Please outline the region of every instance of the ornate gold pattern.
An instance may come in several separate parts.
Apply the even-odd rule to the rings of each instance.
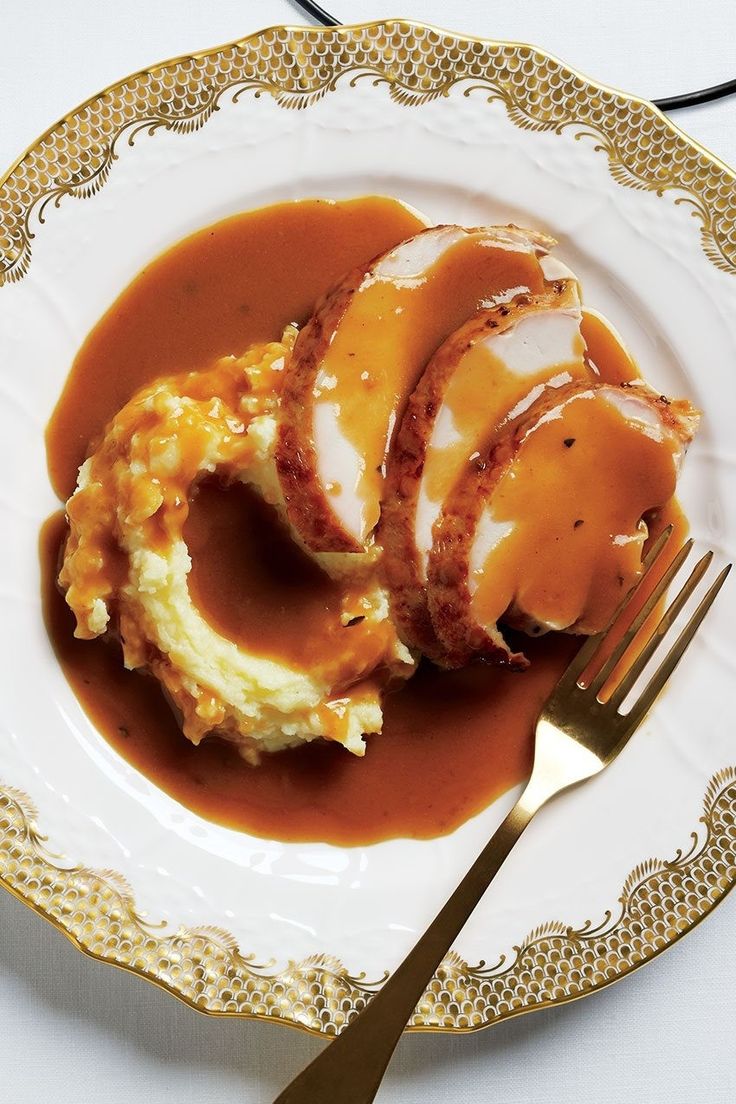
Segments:
[[[0,788],[0,882],[42,914],[88,954],[127,969],[163,987],[202,1012],[279,1019],[316,1033],[335,1034],[358,1012],[381,983],[349,975],[339,961],[325,954],[274,969],[274,963],[259,964],[241,953],[233,936],[212,926],[166,933],[138,915],[129,886],[114,872],[64,866],[47,851],[28,798],[16,791]],[[575,999],[611,984],[659,954],[705,917],[736,883],[736,766],[714,776],[704,797],[703,831],[692,833],[690,850],[667,861],[652,859],[632,870],[623,887],[615,920],[609,911],[597,928],[588,923],[578,930],[561,922],[548,923],[533,931],[515,952],[513,961],[471,966],[454,952],[446,958],[420,1003],[411,1025],[414,1029],[472,1031],[528,1011]]]
[[[607,157],[611,175],[623,186],[676,195],[676,201],[689,204],[701,224],[702,247],[712,263],[725,271],[736,272],[736,209],[733,202],[735,175],[683,133],[651,104],[590,81],[537,48],[468,38],[402,20],[358,26],[323,29],[276,27],[207,53],[180,58],[129,77],[69,114],[32,146],[0,183],[0,282],[21,280],[30,263],[34,221],[42,223],[50,204],[58,205],[65,197],[84,198],[95,194],[106,182],[123,139],[131,145],[142,131],[151,134],[161,128],[184,135],[206,124],[225,93],[237,99],[247,91],[269,95],[284,108],[302,109],[334,90],[343,78],[385,84],[391,99],[410,108],[449,94],[459,84],[465,96],[480,94],[504,104],[511,121],[520,128],[561,132],[572,127],[577,138],[589,137]]]
[[[121,144],[162,128],[184,135],[206,124],[223,96],[269,95],[284,108],[302,109],[334,90],[341,80],[373,80],[396,102],[410,108],[448,94],[457,85],[465,96],[480,95],[501,102],[517,127],[559,133],[572,128],[576,138],[589,138],[607,158],[611,174],[621,185],[675,196],[676,202],[688,204],[700,222],[703,250],[718,269],[736,273],[736,214],[733,173],[690,139],[648,103],[593,83],[532,46],[476,40],[400,20],[370,25],[332,29],[273,28],[217,50],[175,60],[127,78],[73,111],[35,143],[0,181],[0,283],[19,281],[29,269],[33,236],[52,205],[93,195],[106,183]],[[277,968],[242,955],[232,935],[214,928],[162,930],[138,915],[129,886],[114,872],[67,866],[47,851],[28,797],[0,788],[0,882],[55,925],[86,953],[127,969],[169,990],[199,1011],[279,1019],[318,1033],[335,1034],[383,982],[350,976],[339,961],[325,954]],[[715,776],[706,793],[702,832],[693,834],[691,850],[669,861],[651,860],[634,869],[622,890],[619,915],[577,930],[558,922],[536,929],[508,962],[471,966],[454,953],[446,958],[420,1004],[411,1025],[416,1029],[473,1030],[529,1010],[574,999],[608,985],[657,955],[706,916],[736,883],[736,767]]]

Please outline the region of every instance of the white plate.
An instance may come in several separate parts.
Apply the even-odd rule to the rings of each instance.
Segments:
[[[560,242],[559,253],[582,278],[586,301],[612,318],[650,380],[666,393],[689,396],[704,410],[703,428],[687,459],[681,494],[695,537],[721,560],[736,556],[735,393],[736,315],[736,182],[733,175],[649,105],[594,84],[533,47],[480,42],[400,21],[338,30],[274,29],[196,58],[180,59],[128,79],[74,112],[38,141],[0,183],[0,253],[6,282],[0,289],[0,467],[7,475],[0,497],[0,880],[90,952],[151,979],[204,1011],[275,1017],[316,1031],[333,1032],[399,961],[515,798],[511,793],[450,836],[433,841],[398,840],[362,848],[264,842],[209,823],[180,806],[120,758],[97,733],[73,696],[53,656],[41,619],[37,543],[39,524],[57,505],[46,476],[43,431],[76,350],[95,321],[146,261],[193,230],[234,212],[289,198],[385,193],[399,197],[439,220],[478,224],[511,220],[548,229]],[[732,718],[736,586],[727,586],[667,693],[624,754],[606,773],[541,813],[515,851],[417,1009],[414,1027],[464,1030],[594,991],[651,958],[699,921],[736,882],[736,746]]]

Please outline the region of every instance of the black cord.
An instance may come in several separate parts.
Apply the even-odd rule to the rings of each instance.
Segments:
[[[731,80],[689,93],[658,99],[653,101],[658,108],[665,112],[706,103],[731,95],[736,94],[736,80]]]
[[[306,13],[314,18],[325,26],[339,26],[340,22],[326,12],[320,5],[310,0],[296,0],[296,2]]]
[[[661,111],[668,112],[710,102],[736,93],[736,78],[710,87],[679,95],[657,99],[652,101]],[[309,15],[325,26],[339,26],[340,22],[327,12],[317,3],[312,0],[296,0],[297,4]]]

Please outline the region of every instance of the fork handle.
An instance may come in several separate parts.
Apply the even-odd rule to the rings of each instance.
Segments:
[[[396,1045],[434,973],[472,913],[485,891],[542,802],[530,800],[527,788],[424,934],[395,972],[359,1015],[275,1100],[275,1104],[370,1104],[374,1099]]]

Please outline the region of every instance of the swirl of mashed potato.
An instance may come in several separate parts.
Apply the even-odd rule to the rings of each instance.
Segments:
[[[198,478],[216,473],[219,479],[249,483],[285,517],[273,456],[282,372],[297,335],[289,326],[281,341],[254,347],[243,357],[224,358],[210,369],[163,378],[138,392],[115,416],[80,471],[77,488],[67,504],[70,530],[59,580],[77,622],[76,635],[87,640],[113,631],[119,635],[126,667],[149,670],[158,679],[181,715],[183,732],[194,744],[213,731],[237,744],[245,758],[257,763],[261,750],[270,752],[322,737],[337,741],[356,755],[364,754],[364,735],[382,729],[381,681],[388,677],[406,678],[415,670],[412,656],[400,641],[390,619],[387,595],[377,579],[375,556],[325,554],[314,558],[342,587],[340,625],[346,628],[341,646],[307,669],[248,652],[216,631],[192,602],[187,580],[192,564],[183,535],[191,491]]]

